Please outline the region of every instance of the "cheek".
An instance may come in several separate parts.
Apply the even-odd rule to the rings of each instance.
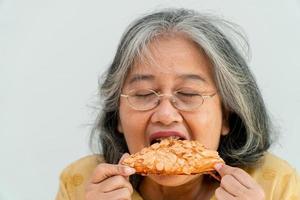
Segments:
[[[145,120],[148,119],[144,116],[140,116],[142,115],[138,112],[131,109],[126,106],[123,106],[121,102],[119,112],[120,110],[120,120],[119,125],[121,128],[123,133],[126,140],[127,145],[130,152],[130,153],[134,153],[140,150],[144,147],[145,147],[145,133],[147,121]]]
[[[207,148],[216,150],[218,147],[221,134],[222,124],[222,115],[221,111],[217,109],[218,110],[208,110],[208,111],[195,114],[186,118],[187,124],[192,134],[193,139],[199,141],[207,147]]]

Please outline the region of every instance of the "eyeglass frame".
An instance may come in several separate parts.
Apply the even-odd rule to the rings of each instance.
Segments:
[[[146,109],[138,109],[131,104],[128,98],[129,96],[130,98],[130,94],[129,93],[134,91],[136,90],[132,90],[127,94],[120,94],[121,97],[125,97],[126,98],[129,105],[129,106],[135,110],[140,111],[148,111],[153,109],[159,106],[159,105],[161,101],[161,97],[168,96],[172,105],[175,108],[181,111],[187,112],[192,111],[194,111],[200,107],[204,104],[205,99],[214,97],[217,93],[218,92],[215,92],[209,95],[203,95],[199,93],[198,95],[203,99],[202,103],[198,106],[194,108],[189,110],[181,109],[176,106],[176,100],[174,99],[174,95],[175,93],[181,91],[179,90],[174,92],[174,94],[161,94],[155,91],[150,89],[145,89],[152,92],[158,97],[158,100],[154,107]]]

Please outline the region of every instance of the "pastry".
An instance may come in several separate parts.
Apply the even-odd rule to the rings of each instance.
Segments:
[[[206,149],[199,141],[180,140],[173,137],[163,138],[159,143],[155,143],[148,147],[143,148],[141,151],[131,155],[123,160],[121,164],[135,168],[136,172],[143,175],[151,174],[168,175],[179,175],[202,174],[210,174],[216,178],[212,172],[215,171],[214,166],[217,163],[225,163],[219,156],[217,151]]]

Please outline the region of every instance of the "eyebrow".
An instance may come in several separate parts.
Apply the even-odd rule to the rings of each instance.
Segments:
[[[153,75],[149,74],[134,74],[129,80],[129,84],[133,84],[134,82],[145,81],[153,81],[155,79]]]
[[[145,81],[154,81],[155,78],[154,75],[148,74],[134,74],[129,80],[129,84],[132,84],[136,82]],[[175,79],[189,80],[193,80],[203,82],[207,82],[207,80],[203,77],[199,75],[195,74],[180,74],[182,75],[177,75],[179,76]]]
[[[194,80],[203,82],[207,82],[207,81],[204,77],[197,74],[181,74],[183,75],[179,75],[177,79],[188,80]]]

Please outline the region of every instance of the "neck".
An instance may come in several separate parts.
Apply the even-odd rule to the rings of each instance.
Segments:
[[[205,180],[207,179],[202,176],[200,176],[200,177],[196,179],[184,184],[184,185],[169,187],[171,186],[166,186],[160,185],[152,180],[151,178],[147,177],[144,178],[139,188],[139,190],[143,198],[143,199],[148,200],[154,199],[159,200],[169,200],[173,199],[180,200],[199,200],[197,199],[205,200],[210,199],[213,194],[213,193],[217,186],[215,183],[210,180]]]

